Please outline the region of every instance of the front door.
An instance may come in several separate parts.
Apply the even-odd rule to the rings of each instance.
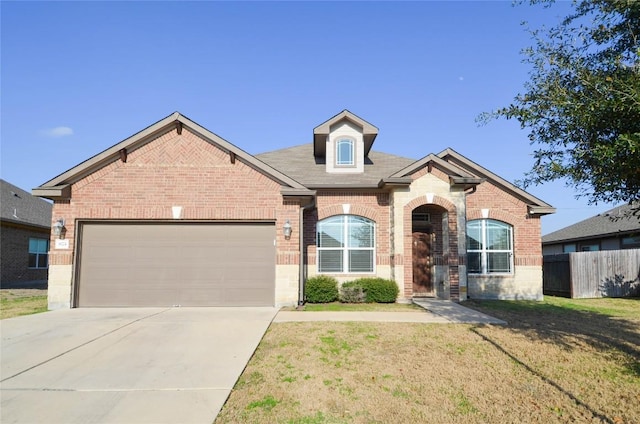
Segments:
[[[412,234],[413,242],[412,256],[413,270],[413,296],[434,296],[434,290],[432,282],[431,261],[431,234],[420,232],[415,232]]]

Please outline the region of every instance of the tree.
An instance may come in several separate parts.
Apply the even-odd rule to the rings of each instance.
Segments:
[[[536,146],[533,166],[522,181],[524,186],[565,178],[568,185],[576,188],[577,197],[585,196],[590,203],[607,202],[627,202],[635,204],[634,214],[640,218],[640,0],[574,0],[572,13],[554,27],[529,30],[535,45],[524,50],[524,62],[533,65],[523,94],[518,94],[511,105],[480,116],[480,120],[485,122],[497,118],[515,119],[528,131],[531,144]],[[530,3],[542,3],[549,8],[554,0],[531,0]]]

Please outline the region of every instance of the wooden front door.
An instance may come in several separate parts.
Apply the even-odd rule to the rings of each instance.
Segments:
[[[431,234],[419,232],[415,232],[411,235],[413,239],[412,250],[413,276],[413,296],[434,296],[434,289],[432,281],[431,262]]]

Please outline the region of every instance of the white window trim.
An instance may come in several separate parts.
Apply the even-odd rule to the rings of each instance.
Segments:
[[[343,218],[343,232],[345,239],[343,247],[320,247],[319,244],[318,227],[323,220],[318,221],[316,231],[316,256],[317,254],[316,270],[318,274],[343,274],[356,275],[367,274],[367,275],[376,273],[376,264],[377,260],[376,249],[376,222],[368,218],[350,214],[345,214],[341,215],[335,215],[324,219],[339,217]],[[350,248],[348,245],[348,217],[355,216],[368,220],[371,224],[373,228],[373,247],[365,248],[360,247],[356,248]],[[349,271],[349,251],[372,251],[372,271],[357,271],[353,272]],[[320,271],[320,251],[343,251],[342,271]]]
[[[468,222],[481,222],[481,233],[483,249],[479,250],[469,249],[467,247],[467,253],[471,252],[474,253],[480,253],[481,257],[481,273],[470,271],[467,274],[478,276],[510,276],[514,274],[514,242],[513,225],[500,221],[489,219],[479,219]],[[486,250],[486,226],[488,221],[498,222],[508,226],[511,249],[507,250]],[[487,253],[509,253],[509,263],[510,271],[506,272],[487,272]]]
[[[352,137],[342,136],[337,138],[335,142],[335,167],[356,167],[356,141]],[[349,163],[345,162],[345,163],[340,162],[340,146],[345,141],[350,143],[351,149],[351,162]]]

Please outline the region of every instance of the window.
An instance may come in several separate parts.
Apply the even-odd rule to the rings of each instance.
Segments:
[[[513,269],[513,260],[512,226],[498,221],[490,220],[476,220],[468,222],[467,227],[467,267],[469,273],[478,274],[511,273]]]
[[[29,253],[28,268],[48,268],[48,253],[49,241],[45,239],[29,238]]]
[[[317,231],[318,273],[367,273],[374,272],[375,242],[375,222],[362,217],[351,215],[341,215],[328,218],[317,223]]]
[[[600,249],[599,244],[597,243],[593,243],[589,244],[581,244],[580,246],[580,250],[584,252],[587,251],[599,251]]]
[[[354,141],[350,139],[343,138],[336,141],[336,165],[354,165]]]
[[[627,236],[622,238],[621,242],[622,246],[623,249],[628,248],[640,248],[640,235],[630,235],[632,236]]]
[[[576,252],[576,250],[577,248],[575,243],[571,243],[573,244],[565,244],[563,247],[563,253],[571,253]]]

